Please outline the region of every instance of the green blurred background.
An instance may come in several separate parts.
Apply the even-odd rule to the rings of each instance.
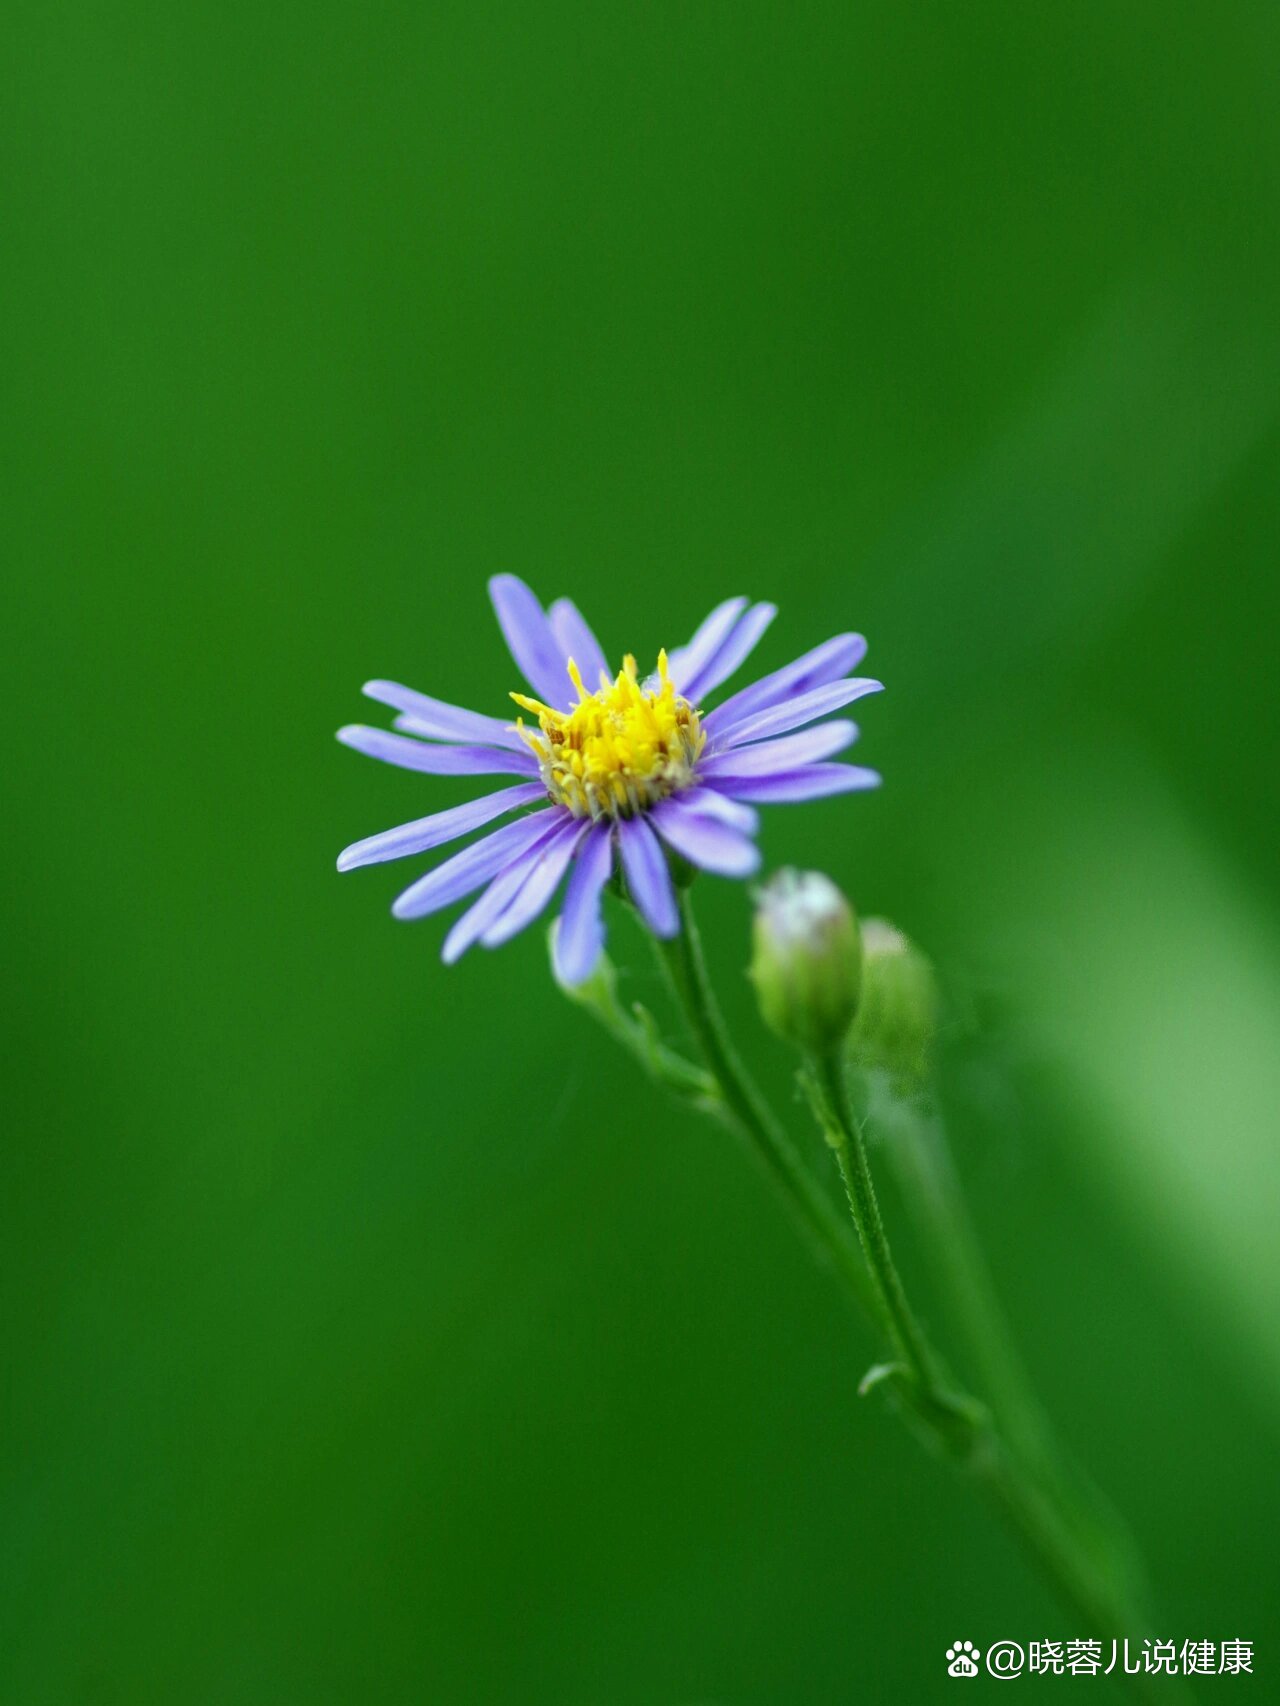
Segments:
[[[948,1699],[947,1644],[1079,1635],[987,1511],[855,1388],[874,1351],[738,1152],[666,1105],[549,986],[540,932],[444,971],[440,921],[397,926],[386,910],[405,869],[334,875],[342,844],[475,791],[374,766],[332,742],[374,674],[495,712],[514,681],[483,588],[500,568],[581,603],[612,652],[681,642],[711,604],[740,590],[781,603],[762,668],[853,625],[891,691],[864,706],[861,756],[886,774],[880,794],[768,815],[767,859],[818,866],[932,947],[955,993],[947,1110],[990,1256],[1040,1386],[1070,1440],[1145,1538],[1170,1638],[1253,1638],[1259,1675],[1209,1683],[1225,1696],[1274,1690],[1280,1270],[1276,1240],[1280,961],[1273,714],[1280,503],[1279,15],[1273,5],[407,5],[85,4],[14,7],[6,24],[3,544],[9,612],[3,1242],[6,1323],[0,1698],[17,1703],[820,1703]],[[747,1028],[745,892],[707,879],[701,907],[729,1007]],[[905,1269],[937,1324],[947,1316],[890,1200]],[[635,996],[660,999],[642,943],[620,931]],[[790,1096],[785,1054],[750,1035],[771,1090]]]

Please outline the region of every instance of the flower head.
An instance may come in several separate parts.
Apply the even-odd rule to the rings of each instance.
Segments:
[[[415,855],[469,834],[507,815],[533,808],[455,854],[404,890],[392,908],[399,918],[419,918],[483,890],[447,934],[442,957],[450,964],[476,942],[496,947],[536,920],[568,874],[556,951],[557,973],[569,985],[589,977],[603,945],[602,893],[617,863],[639,913],[658,936],[674,936],[680,926],[666,850],[702,869],[743,878],[758,869],[756,804],[796,802],[877,785],[876,772],[828,761],[857,737],[851,721],[821,719],[881,685],[850,674],[867,650],[860,635],[841,634],[706,711],[705,700],[745,662],[777,611],[736,597],[715,608],[685,647],[659,655],[657,672],[643,679],[629,654],[616,676],[577,607],[562,598],[545,611],[529,588],[512,575],[489,582],[494,608],[511,653],[534,695],[511,694],[524,715],[507,721],[440,702],[392,682],[373,681],[363,691],[396,711],[393,732],[357,725],[338,731],[343,743],[391,764],[435,775],[510,775],[518,780],[496,792],[358,842],[339,855],[339,870]]]

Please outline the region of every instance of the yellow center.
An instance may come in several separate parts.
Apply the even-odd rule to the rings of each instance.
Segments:
[[[511,699],[537,717],[539,734],[517,720],[517,728],[538,759],[542,777],[551,798],[579,817],[629,817],[687,785],[705,742],[697,711],[673,688],[665,651],[660,653],[657,684],[648,688],[639,682],[635,657],[627,655],[623,669],[612,684],[602,671],[599,690],[589,694],[572,659],[567,669],[579,695],[579,703],[565,713],[516,692]]]

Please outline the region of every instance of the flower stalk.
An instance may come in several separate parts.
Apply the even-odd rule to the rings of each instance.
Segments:
[[[804,1228],[814,1249],[844,1278],[857,1300],[885,1334],[895,1360],[871,1369],[859,1387],[864,1394],[883,1388],[923,1443],[967,1473],[1010,1526],[1062,1599],[1081,1617],[1090,1632],[1101,1639],[1141,1638],[1150,1629],[1126,1570],[1111,1568],[1097,1541],[1096,1512],[1080,1509],[1071,1475],[1060,1467],[1048,1428],[1036,1431],[1033,1451],[1025,1427],[1005,1428],[1009,1387],[1006,1379],[999,1414],[957,1387],[921,1327],[894,1262],[874,1186],[863,1131],[852,1106],[843,1056],[834,1047],[810,1059],[805,1077],[811,1103],[840,1169],[858,1242],[850,1241],[847,1224],[833,1215],[830,1197],[795,1149],[741,1062],[712,991],[687,887],[679,890],[681,934],[656,945],[687,1024],[720,1093],[728,1121],[744,1136]],[[1124,1681],[1136,1698],[1186,1703],[1192,1696],[1180,1679],[1126,1673]],[[989,1321],[981,1331],[1000,1331]]]
[[[815,1179],[751,1079],[734,1046],[712,990],[687,886],[676,889],[681,929],[675,937],[655,940],[659,958],[693,1037],[721,1097],[730,1121],[782,1198],[819,1260],[837,1271],[863,1310],[872,1307],[872,1289],[855,1237],[820,1182]]]
[[[841,1173],[849,1208],[872,1278],[879,1313],[892,1347],[923,1390],[930,1391],[939,1386],[937,1361],[910,1306],[889,1245],[872,1178],[863,1133],[851,1107],[844,1063],[837,1049],[809,1059],[807,1068],[810,1099]]]

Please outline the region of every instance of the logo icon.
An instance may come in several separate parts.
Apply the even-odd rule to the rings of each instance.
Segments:
[[[981,1653],[969,1640],[957,1642],[945,1652],[948,1663],[948,1675],[954,1677],[973,1677],[978,1675]]]

